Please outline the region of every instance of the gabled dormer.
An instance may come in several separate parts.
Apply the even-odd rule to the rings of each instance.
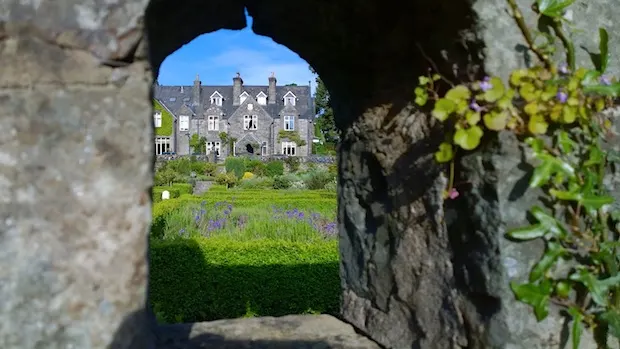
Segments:
[[[284,106],[295,106],[296,104],[297,97],[290,91],[289,91],[283,96]]]
[[[210,97],[210,102],[212,105],[221,106],[222,106],[223,102],[223,96],[217,91],[215,91]]]
[[[262,91],[256,96],[257,102],[260,105],[266,105],[267,103],[267,94],[266,94]]]
[[[239,97],[240,101],[239,99],[239,104],[243,104],[245,100],[249,97],[249,95],[245,90]]]

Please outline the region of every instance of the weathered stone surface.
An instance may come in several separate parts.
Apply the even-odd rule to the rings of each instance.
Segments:
[[[142,37],[142,28],[137,24],[147,1],[126,1],[116,5],[75,1],[53,4],[48,2],[0,0],[0,122],[3,131],[0,136],[0,213],[0,347],[8,349],[21,348],[146,348],[149,335],[144,310],[147,280],[146,235],[150,219],[149,188],[152,182],[151,107],[148,99],[151,78],[145,73],[149,67],[144,60],[114,68],[100,64],[103,58],[116,59],[114,52],[122,52],[128,42],[114,35],[134,30]]]
[[[92,1],[88,0],[48,1],[0,0],[0,117],[3,132],[0,137],[0,186],[2,190],[0,233],[0,348],[149,348],[149,330],[144,311],[146,280],[146,236],[150,215],[148,188],[152,184],[151,73],[146,62],[147,50],[155,75],[165,57],[198,35],[220,29],[239,29],[245,26],[244,9],[254,18],[253,30],[289,47],[312,65],[329,88],[343,140],[339,148],[339,225],[341,237],[342,316],[377,342],[389,348],[557,348],[562,329],[556,316],[541,325],[534,323],[528,308],[515,304],[506,286],[510,277],[523,277],[527,265],[540,249],[535,243],[516,247],[503,241],[502,232],[513,224],[520,224],[530,196],[511,200],[511,184],[517,180],[518,147],[496,147],[463,160],[462,175],[473,184],[456,209],[445,212],[441,195],[446,181],[432,157],[441,138],[428,115],[411,107],[412,89],[431,64],[452,80],[464,80],[490,73],[506,77],[511,69],[525,64],[517,44],[523,44],[502,0],[418,1],[384,0],[380,1],[192,0],[152,0],[147,10],[147,0]],[[620,32],[619,7],[611,0],[593,2],[578,0],[573,15],[580,30],[576,45],[596,46],[595,30],[604,24],[610,33]],[[321,317],[316,336],[296,326],[294,337],[308,342],[322,340],[331,343],[340,325]],[[212,331],[230,339],[238,326],[195,324],[193,334]],[[256,340],[265,326],[283,325],[282,320],[241,320]],[[373,347],[345,330],[356,345]],[[614,51],[611,67],[617,72],[620,64]],[[588,58],[583,50],[577,49],[580,62]],[[528,0],[518,1],[527,14]],[[290,338],[294,334],[281,332],[281,338]]]
[[[356,333],[352,327],[331,316],[325,315],[300,315],[296,316],[270,317],[224,320],[191,324],[163,325],[158,327],[156,333],[156,349],[196,349],[200,348],[223,349],[346,349],[381,349],[377,344],[361,335]]]

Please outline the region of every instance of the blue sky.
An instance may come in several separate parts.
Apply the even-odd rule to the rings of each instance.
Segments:
[[[293,83],[300,85],[307,85],[310,80],[314,91],[315,77],[309,70],[308,64],[295,53],[284,46],[276,43],[270,38],[254,34],[251,29],[252,19],[246,14],[249,26],[239,31],[223,30],[199,36],[167,57],[161,65],[158,80],[161,85],[191,85],[198,73],[203,85],[232,85],[232,78],[239,72],[246,85],[267,85],[269,76],[274,71],[278,85]]]

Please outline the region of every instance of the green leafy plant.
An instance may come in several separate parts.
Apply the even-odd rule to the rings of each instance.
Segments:
[[[298,132],[294,131],[292,131],[280,130],[278,134],[278,141],[281,141],[287,139],[292,142],[293,142],[298,146],[304,146],[308,143],[307,142],[301,138]]]
[[[454,164],[459,154],[477,150],[490,132],[511,131],[527,146],[537,163],[528,186],[542,189],[549,205],[532,207],[530,212],[536,221],[533,225],[512,230],[506,234],[509,239],[520,241],[544,239],[546,251],[533,267],[525,284],[512,283],[511,288],[517,299],[531,306],[537,319],[541,321],[547,317],[550,302],[562,308],[573,320],[572,330],[573,348],[578,349],[584,327],[594,331],[600,348],[608,348],[607,339],[610,335],[620,339],[620,273],[618,220],[620,213],[611,209],[614,202],[603,182],[617,158],[616,154],[604,150],[603,145],[612,123],[603,111],[613,105],[620,92],[620,83],[605,74],[609,62],[608,33],[603,27],[599,31],[599,53],[593,61],[595,69],[576,67],[574,46],[564,30],[566,20],[562,16],[574,0],[537,0],[532,8],[543,22],[548,23],[554,35],[546,35],[547,42],[536,46],[533,33],[527,26],[515,0],[506,0],[514,18],[529,48],[538,58],[541,64],[530,68],[513,71],[507,84],[498,77],[489,76],[479,81],[451,86],[444,95],[439,94],[443,77],[437,73],[420,77],[413,101],[421,107],[432,102],[432,116],[446,126],[446,138],[435,154],[436,162],[449,164],[449,183],[444,194],[446,199],[459,197],[454,184]],[[555,64],[552,60],[556,37],[565,51],[566,64]],[[558,268],[560,264],[570,266],[569,270]]]

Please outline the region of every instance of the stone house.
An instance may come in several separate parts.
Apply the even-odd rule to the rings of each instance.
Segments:
[[[306,156],[311,154],[311,144],[314,137],[314,101],[311,95],[311,86],[277,86],[275,76],[268,77],[268,86],[245,86],[239,74],[233,79],[233,86],[203,86],[197,75],[193,86],[163,86],[156,83],[154,87],[154,100],[155,148],[156,154],[173,154],[185,155],[200,152],[190,148],[190,139],[196,135],[205,139],[204,150],[207,154],[216,153],[221,158],[231,155],[277,155]]]

